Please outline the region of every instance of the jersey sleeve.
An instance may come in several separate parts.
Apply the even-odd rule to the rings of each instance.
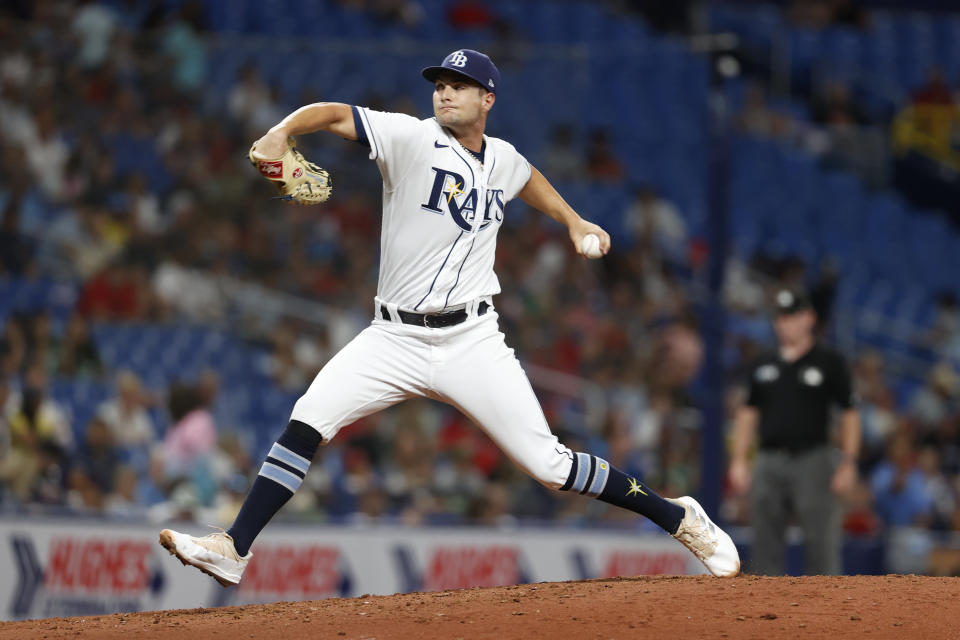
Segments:
[[[849,409],[854,407],[857,403],[849,369],[843,357],[835,353],[831,376],[832,380],[830,381],[832,393],[832,400],[839,406],[844,409]]]
[[[369,147],[371,159],[376,161],[384,181],[385,187],[389,190],[396,186],[424,148],[423,142],[429,131],[423,121],[405,114],[382,112],[360,107],[354,107],[354,120],[357,130],[358,141]]]
[[[527,159],[516,150],[514,146],[506,142],[503,142],[504,149],[501,153],[510,164],[510,170],[504,188],[504,192],[505,202],[514,199],[521,190],[525,187],[531,176],[532,172],[531,166]]]

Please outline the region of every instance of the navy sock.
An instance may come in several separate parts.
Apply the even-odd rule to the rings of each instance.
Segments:
[[[313,427],[298,421],[291,421],[271,449],[242,505],[239,513],[232,526],[227,532],[233,538],[235,548],[240,556],[245,556],[256,537],[269,521],[299,488],[322,439],[319,433]]]
[[[582,494],[595,497],[600,500],[635,512],[645,516],[672,535],[676,532],[685,514],[685,508],[668,501],[661,497],[648,487],[598,457],[582,453],[575,453],[569,479],[559,490],[564,491],[576,491]]]

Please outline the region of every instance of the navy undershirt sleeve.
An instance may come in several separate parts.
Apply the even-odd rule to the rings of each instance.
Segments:
[[[356,106],[351,106],[352,109],[357,138],[356,142],[368,148],[370,147],[369,141],[360,115],[359,110]]]

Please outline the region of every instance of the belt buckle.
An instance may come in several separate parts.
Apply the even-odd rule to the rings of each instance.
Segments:
[[[438,328],[444,326],[441,324],[434,326],[432,322],[432,318],[440,318],[439,314],[424,314],[423,317],[424,326],[427,328]]]

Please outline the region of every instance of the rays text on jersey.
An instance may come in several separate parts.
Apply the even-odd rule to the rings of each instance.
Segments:
[[[434,178],[431,190],[426,202],[421,205],[422,209],[442,215],[445,207],[451,218],[462,230],[470,231],[475,222],[478,208],[478,193],[476,188],[465,189],[466,181],[462,175],[449,170],[432,167]],[[503,221],[504,199],[502,189],[487,189],[484,194],[483,217],[480,229],[486,228],[493,220],[499,223]]]

